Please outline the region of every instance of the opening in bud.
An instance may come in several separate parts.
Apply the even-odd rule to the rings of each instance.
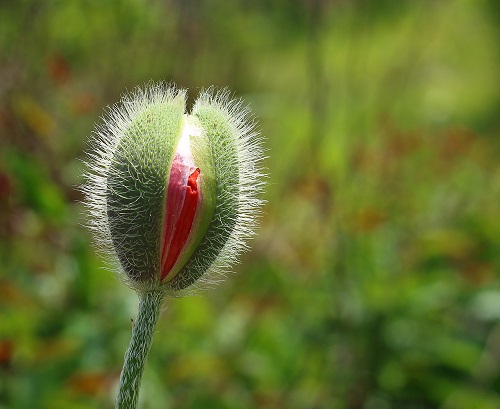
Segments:
[[[191,232],[201,196],[198,183],[198,178],[200,174],[200,169],[191,166],[192,159],[178,152],[174,158],[171,168],[166,201],[162,241],[161,266],[161,280],[163,280],[173,268],[186,244]]]

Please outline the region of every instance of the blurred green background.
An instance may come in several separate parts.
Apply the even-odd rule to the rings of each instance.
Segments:
[[[33,1],[21,0],[0,2],[0,409],[59,409],[112,408],[119,374],[137,308],[137,297],[106,270],[82,224],[81,194],[74,188],[80,183],[87,138],[105,107],[117,101],[122,93],[151,79],[172,81],[190,89],[189,105],[204,86],[226,86],[250,104],[267,139],[269,182],[262,225],[250,251],[226,282],[200,296],[171,301],[161,318],[144,377],[140,408],[204,408],[465,409],[500,408],[500,4],[495,0],[405,1],[349,0],[213,0]]]

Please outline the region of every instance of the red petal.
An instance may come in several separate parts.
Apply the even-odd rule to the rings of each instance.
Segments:
[[[199,191],[197,181],[201,170],[197,167],[185,180],[186,170],[189,172],[189,167],[182,165],[181,160],[176,161],[177,157],[172,165],[167,195],[166,211],[163,232],[161,281],[165,278],[175,264],[181,252],[185,245],[191,231],[198,205]]]

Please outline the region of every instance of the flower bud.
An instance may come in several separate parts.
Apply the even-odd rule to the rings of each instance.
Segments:
[[[88,223],[95,232],[99,244],[116,262],[121,278],[131,287],[142,293],[159,287],[172,295],[184,294],[194,284],[213,282],[217,275],[226,272],[245,248],[247,240],[251,237],[262,202],[259,197],[263,186],[263,175],[259,167],[262,155],[259,136],[247,119],[248,113],[239,100],[230,100],[226,92],[203,91],[196,102],[191,113],[185,114],[186,91],[160,83],[147,86],[123,97],[120,103],[110,108],[102,123],[95,131],[83,190],[85,194],[89,217]]]

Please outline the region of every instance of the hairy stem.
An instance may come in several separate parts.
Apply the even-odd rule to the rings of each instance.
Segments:
[[[139,296],[139,309],[137,317],[134,323],[130,345],[125,355],[124,365],[121,373],[118,394],[115,409],[136,409],[137,405],[142,377],[148,353],[152,343],[155,327],[163,301],[164,295],[161,291],[156,290],[143,294]]]

